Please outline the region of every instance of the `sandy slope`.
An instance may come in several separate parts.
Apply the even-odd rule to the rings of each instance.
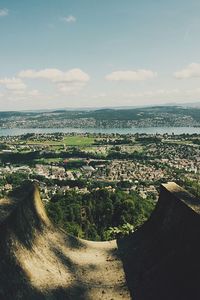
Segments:
[[[200,294],[200,211],[200,201],[174,183],[162,184],[159,200],[149,220],[135,232],[124,238],[117,241],[105,242],[91,242],[78,239],[68,235],[53,226],[46,215],[37,187],[29,185],[18,191],[16,198],[4,199],[0,200],[0,300],[81,300],[115,300],[119,299],[150,300],[200,300]]]
[[[92,300],[131,299],[126,284],[125,277],[121,260],[119,259],[116,241],[106,242],[93,242],[80,240],[66,234],[62,231],[55,228],[48,219],[44,210],[37,187],[32,185],[27,187],[24,191],[20,192],[20,199],[9,199],[0,201],[0,274],[0,299],[69,299],[76,300],[83,299]]]

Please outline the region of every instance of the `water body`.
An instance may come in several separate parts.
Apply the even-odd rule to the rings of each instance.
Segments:
[[[155,133],[162,134],[166,133],[170,134],[174,133],[175,134],[193,134],[195,133],[200,134],[200,127],[157,127],[139,128],[135,127],[131,128],[80,128],[73,128],[70,127],[66,128],[24,128],[26,129],[21,128],[5,129],[0,128],[0,136],[13,136],[25,134],[30,133],[54,133],[58,132],[67,133],[104,133],[111,134],[111,133],[128,134],[143,133],[150,134],[157,134]]]

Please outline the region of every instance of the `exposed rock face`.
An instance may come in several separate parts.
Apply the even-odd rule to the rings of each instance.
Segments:
[[[196,199],[174,183],[162,184],[159,200],[156,207],[149,220],[136,232],[132,235],[118,242],[119,249],[124,266],[128,285],[133,299],[140,300],[195,300],[200,299],[200,204],[200,200]]]
[[[200,244],[199,240],[200,234],[200,206],[198,201],[174,183],[170,183],[162,186],[159,201],[151,217],[142,227],[129,237],[119,240],[117,245],[116,241],[106,242],[91,242],[78,239],[68,235],[53,226],[46,215],[37,187],[31,184],[19,191],[17,198],[5,199],[0,200],[0,300],[23,299],[77,300],[81,299],[88,300],[115,300],[119,299],[150,300],[200,300]]]

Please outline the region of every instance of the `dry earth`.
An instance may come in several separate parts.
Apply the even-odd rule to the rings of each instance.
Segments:
[[[104,300],[126,300],[130,299],[139,300],[200,300],[200,239],[200,201],[173,183],[162,185],[158,203],[149,220],[134,233],[118,241],[104,242],[91,242],[78,239],[69,235],[52,225],[45,212],[37,187],[31,183],[15,192],[15,197],[0,200],[0,300]]]
[[[0,270],[3,275],[0,279],[0,299],[69,299],[76,300],[80,299],[95,300],[99,299],[104,300],[131,299],[128,290],[121,260],[119,259],[116,241],[104,242],[92,242],[78,239],[69,235],[52,225],[45,212],[37,187],[32,185],[19,193],[20,198],[4,199],[0,200],[0,215],[1,219],[0,228],[0,240],[1,244],[0,253],[1,257],[0,264]]]

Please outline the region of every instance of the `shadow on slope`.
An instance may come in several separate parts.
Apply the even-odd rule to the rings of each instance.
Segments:
[[[0,201],[0,289],[0,299],[12,300],[15,299],[42,299],[57,300],[106,299],[131,299],[126,286],[123,269],[121,262],[113,253],[116,249],[116,242],[110,242],[98,243],[80,240],[65,233],[61,230],[53,227],[46,214],[37,187],[30,183],[14,192],[11,198]]]
[[[200,238],[200,217],[199,213],[200,209],[200,202],[174,183],[168,183],[161,187],[159,200],[156,207],[149,220],[139,229],[134,233],[126,238],[118,240],[118,246],[121,258],[123,262],[125,272],[128,286],[132,297],[135,300],[196,300],[200,299]]]
[[[95,300],[99,299],[106,300],[126,300],[130,299],[139,300],[200,300],[200,243],[199,239],[200,233],[200,209],[199,200],[194,198],[174,183],[170,183],[162,186],[158,203],[149,220],[137,231],[124,239],[118,240],[118,249],[115,241],[107,242],[89,242],[72,237],[61,230],[53,226],[46,215],[37,187],[30,183],[14,193],[12,198],[0,200],[0,299],[13,300],[17,299],[52,300]],[[131,297],[127,288],[127,284],[130,291]]]

